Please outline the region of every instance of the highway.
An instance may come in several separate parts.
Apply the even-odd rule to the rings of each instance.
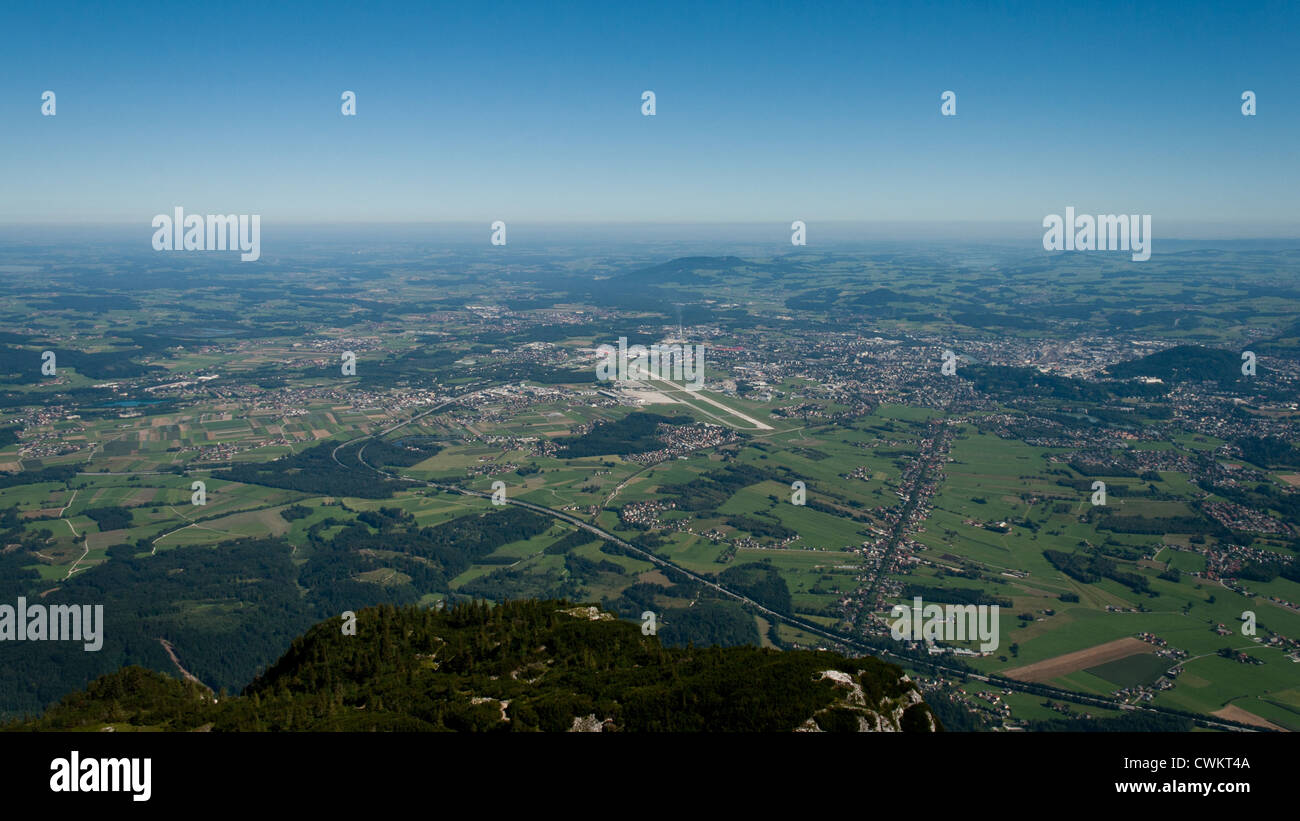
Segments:
[[[999,688],[1048,696],[1065,701],[1117,710],[1138,711],[1191,719],[1198,726],[1225,731],[1258,732],[1258,728],[1229,721],[1180,713],[1149,705],[1130,705],[1114,699],[1066,690],[1043,684],[1027,683],[995,675],[984,675],[932,661],[919,662],[912,657],[864,644],[851,637],[798,617],[777,612],[760,603],[644,549],[638,547],[576,516],[535,503],[511,498],[507,495],[505,502],[567,522],[660,567],[669,568],[727,597],[740,602],[769,618],[800,629],[858,653],[876,656],[888,656],[908,665],[921,665],[954,677],[975,679]],[[492,494],[453,485],[415,479],[380,469],[364,461],[365,444],[357,452],[358,464],[388,478],[490,500]],[[394,425],[378,434],[357,436],[334,449],[334,461],[345,467],[337,458],[338,449],[364,438],[374,440],[390,434],[434,412],[479,393],[480,389],[447,400],[403,422]]]

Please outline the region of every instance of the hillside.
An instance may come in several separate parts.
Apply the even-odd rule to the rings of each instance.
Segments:
[[[382,606],[357,612],[356,635],[344,635],[339,620],[318,624],[294,642],[286,654],[238,696],[217,698],[198,685],[132,666],[95,680],[85,691],[70,694],[39,718],[6,726],[9,731],[132,729],[239,731],[865,731],[933,731],[941,729],[913,683],[895,666],[873,658],[849,659],[831,652],[769,650],[752,647],[665,648],[638,628],[598,609],[554,600],[529,600],[500,605],[466,604],[444,611]]]
[[[1133,360],[1115,364],[1108,368],[1110,375],[1117,378],[1156,377],[1168,382],[1186,382],[1213,381],[1226,383],[1235,381],[1240,375],[1241,357],[1237,352],[1192,345],[1180,345]]]

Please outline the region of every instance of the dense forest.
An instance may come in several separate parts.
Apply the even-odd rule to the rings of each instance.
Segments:
[[[978,390],[996,396],[1019,398],[1026,396],[1037,396],[1080,401],[1101,402],[1109,397],[1104,387],[1081,380],[1044,373],[1035,368],[993,365],[969,365],[958,369],[958,376],[972,381]]]
[[[56,482],[63,483],[72,478],[81,469],[79,465],[71,464],[66,464],[12,473],[0,473],[0,488],[5,488],[47,482]]]
[[[67,696],[37,719],[9,725],[8,730],[96,730],[108,725],[169,730],[256,731],[566,731],[576,729],[615,731],[789,731],[797,728],[842,731],[885,729],[927,732],[942,729],[916,689],[898,667],[871,657],[850,659],[831,652],[766,650],[753,647],[665,648],[658,639],[594,609],[555,600],[527,600],[492,607],[480,602],[439,610],[384,606],[358,611],[354,635],[345,634],[337,617],[323,621],[292,642],[287,652],[235,697],[214,698],[200,686],[134,666],[116,671]],[[853,697],[853,684],[861,688],[862,700]],[[835,670],[841,684],[825,673]]]
[[[101,532],[129,528],[132,521],[132,515],[129,509],[119,506],[110,506],[98,508],[88,509],[82,512],[95,522]]]
[[[716,510],[742,488],[773,478],[776,475],[747,464],[732,464],[720,470],[708,472],[689,482],[673,485],[665,485],[660,490],[660,495],[675,502],[678,508],[689,511]]]
[[[1226,385],[1237,381],[1242,376],[1240,369],[1242,361],[1238,352],[1193,345],[1180,345],[1133,360],[1112,365],[1107,369],[1111,376],[1122,379],[1142,376],[1159,378],[1167,382],[1192,382],[1211,381]]]
[[[362,498],[389,498],[401,484],[359,467],[349,468],[344,465],[358,465],[356,453],[364,444],[367,456],[377,453],[379,458],[397,459],[405,450],[385,443],[360,441],[341,446],[335,442],[323,442],[299,453],[268,462],[237,463],[227,470],[214,471],[211,476],[216,479],[287,489],[314,495],[343,496]],[[335,448],[339,448],[338,461],[334,458]],[[390,461],[377,464],[396,464]]]
[[[792,613],[791,597],[786,581],[777,569],[769,563],[770,560],[730,566],[716,578],[723,585],[767,607],[776,612],[788,615]]]
[[[1083,553],[1068,553],[1052,550],[1044,550],[1043,555],[1052,565],[1072,578],[1084,583],[1095,583],[1104,578],[1108,578],[1127,586],[1137,593],[1149,593],[1149,580],[1142,575],[1121,570],[1114,560],[1100,555],[1091,555]]]
[[[209,546],[184,547],[149,555],[148,545],[119,545],[109,549],[109,561],[63,582],[41,599],[44,604],[102,604],[104,608],[103,648],[86,653],[77,642],[0,642],[0,703],[12,706],[10,715],[35,713],[62,695],[126,664],[141,664],[159,670],[175,669],[159,639],[169,640],[186,668],[213,689],[241,687],[310,625],[348,610],[386,603],[411,605],[428,592],[449,590],[449,581],[498,547],[543,533],[553,525],[547,517],[516,507],[466,515],[434,526],[418,528],[410,515],[394,507],[365,512],[356,519],[326,519],[309,530],[309,543],[296,554],[310,560],[294,562],[294,549],[281,538],[248,539]],[[31,558],[18,550],[0,554],[0,576],[11,600],[22,594],[33,600],[52,585],[40,583],[35,571],[21,569]],[[0,512],[0,533],[22,532],[13,509]],[[381,570],[395,580],[382,584],[362,579]],[[330,529],[338,531],[330,539],[321,535]]]
[[[562,437],[555,440],[558,447],[558,455],[563,458],[576,458],[593,456],[634,454],[652,451],[664,447],[657,437],[658,426],[662,424],[677,425],[692,423],[690,417],[680,416],[671,417],[645,412],[634,412],[616,421],[596,424],[587,433],[578,436]]]
[[[659,625],[657,634],[664,645],[672,647],[704,647],[712,645],[727,647],[745,645],[759,645],[761,640],[754,617],[737,602],[717,599],[701,599],[690,607],[664,609],[659,614]]]
[[[906,585],[900,598],[909,605],[915,597],[919,597],[926,603],[940,603],[944,604],[997,606],[1010,609],[1013,605],[1012,600],[993,596],[978,588],[952,587],[937,587],[914,583]]]
[[[798,535],[796,531],[784,526],[774,518],[760,518],[753,516],[738,514],[729,517],[724,521],[727,525],[741,531],[745,531],[756,537],[765,537],[777,540],[789,539]]]
[[[1277,468],[1300,468],[1300,449],[1282,437],[1265,437],[1251,436],[1240,438],[1234,443],[1240,448],[1243,458],[1266,469]]]
[[[435,455],[442,450],[442,446],[432,441],[422,438],[410,438],[398,441],[377,440],[366,443],[360,455],[367,464],[378,466],[410,467]]]

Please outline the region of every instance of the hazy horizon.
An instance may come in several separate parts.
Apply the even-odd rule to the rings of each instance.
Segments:
[[[1018,246],[1027,243],[1040,246],[1044,230],[1039,221],[834,220],[818,221],[802,219],[808,230],[808,250],[816,250],[818,242],[878,242],[924,240],[946,242],[977,241]],[[608,240],[624,239],[750,241],[768,239],[789,249],[790,220],[708,221],[506,220],[512,241],[541,232],[593,232]],[[491,222],[464,220],[358,220],[280,221],[261,214],[262,225],[293,235],[344,229],[363,233],[369,231],[427,232],[425,238],[455,238],[469,242],[487,244]],[[1300,223],[1227,223],[1163,222],[1155,220],[1157,243],[1300,241]],[[146,244],[154,233],[151,213],[136,220],[64,222],[52,221],[0,221],[0,238],[31,231],[84,234],[85,230],[113,232],[126,242],[143,235]],[[227,209],[185,209],[185,214],[230,213]],[[172,215],[171,207],[157,213]]]
[[[227,30],[202,7],[136,6],[106,12],[88,4],[44,4],[7,11],[11,30],[42,34],[14,38],[1,58],[0,222],[135,222],[180,205],[194,212],[254,214],[287,222],[532,221],[708,222],[965,221],[975,218],[1020,223],[1031,237],[1044,216],[1073,205],[1081,214],[1152,214],[1159,242],[1181,224],[1223,224],[1231,235],[1276,235],[1268,226],[1300,225],[1296,189],[1300,111],[1292,103],[1300,9],[1287,3],[1224,7],[1195,2],[1073,8],[1069,12],[1017,3],[1001,15],[953,2],[876,6],[668,2],[645,10],[582,2],[560,8],[397,6],[389,16],[355,15],[353,7],[325,2],[305,16],[291,8],[230,5],[224,19],[257,23]],[[42,116],[42,94],[57,94],[56,116]],[[1256,94],[1257,115],[1242,116],[1242,94]],[[356,116],[343,115],[344,91],[356,93]],[[642,114],[644,91],[656,94],[655,116]],[[943,116],[941,96],[955,93],[955,116]]]

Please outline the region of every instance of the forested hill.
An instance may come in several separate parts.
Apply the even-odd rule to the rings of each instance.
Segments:
[[[1197,345],[1179,345],[1137,359],[1115,364],[1106,369],[1112,376],[1123,379],[1142,376],[1159,378],[1169,382],[1193,382],[1210,381],[1228,383],[1236,381],[1241,376],[1240,367],[1242,361],[1239,352],[1204,347]]]
[[[201,686],[135,666],[98,678],[85,690],[68,696],[38,719],[9,725],[8,730],[99,730],[105,727],[227,731],[592,731],[933,731],[941,729],[913,683],[895,666],[873,658],[849,659],[831,652],[769,650],[752,647],[664,648],[656,638],[596,608],[554,600],[525,600],[490,606],[483,603],[464,604],[445,611],[383,605],[357,612],[355,635],[344,635],[341,619],[318,624],[293,642],[287,653],[238,696],[216,698]]]

